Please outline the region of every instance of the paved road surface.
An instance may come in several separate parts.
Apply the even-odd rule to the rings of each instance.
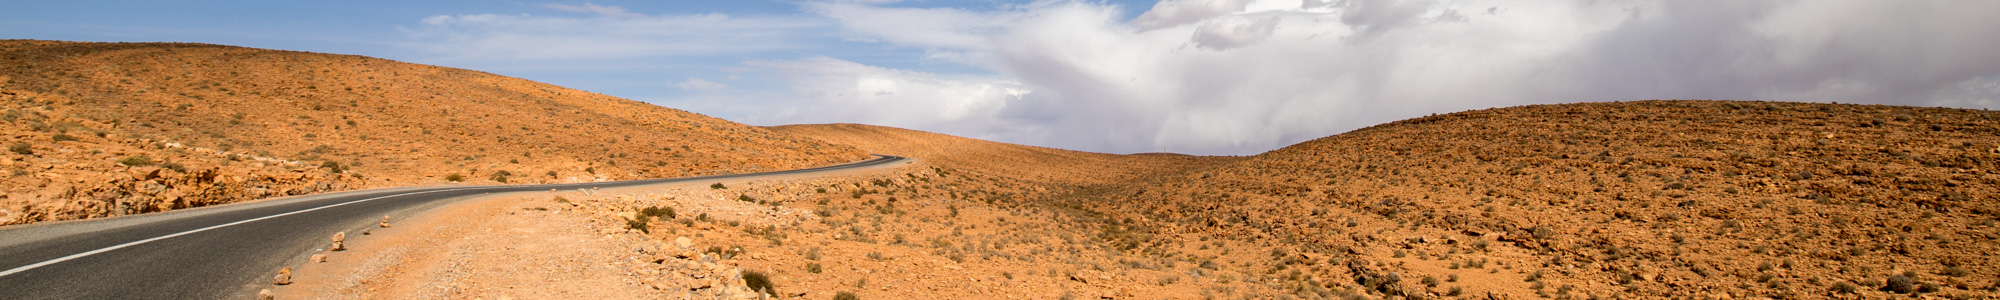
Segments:
[[[904,157],[880,156],[876,159],[850,164],[807,169],[761,173],[596,183],[495,186],[421,187],[354,191],[105,219],[16,226],[0,228],[0,299],[247,299],[269,284],[270,278],[279,268],[299,262],[327,245],[327,238],[337,231],[356,232],[373,226],[384,215],[401,216],[476,196],[492,193],[616,187],[823,172],[882,165],[903,161]]]

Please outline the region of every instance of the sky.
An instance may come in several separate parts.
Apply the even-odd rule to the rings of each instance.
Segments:
[[[491,72],[647,102],[754,125],[857,123],[907,128],[996,141],[1107,153],[1169,152],[1210,155],[1249,155],[1377,124],[1438,113],[1520,105],[1658,99],[1720,99],[1879,104],[2000,109],[2000,1],[1636,1],[1612,0],[1542,1],[1224,0],[1111,1],[897,0],[691,1],[0,1],[11,13],[0,21],[0,39],[193,42],[357,55]]]

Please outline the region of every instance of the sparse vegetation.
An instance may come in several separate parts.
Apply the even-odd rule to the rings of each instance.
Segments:
[[[1881,290],[1897,293],[1906,294],[1916,291],[1916,285],[1912,278],[1904,275],[1894,275],[1887,278],[1886,283]]]
[[[741,272],[741,277],[745,284],[753,290],[768,295],[773,295],[776,291],[770,279],[764,274],[760,272],[746,270]]]
[[[35,153],[32,149],[32,145],[26,142],[18,142],[9,146],[9,151],[17,154],[26,155],[31,155]]]
[[[669,207],[650,206],[640,209],[637,213],[640,218],[652,218],[656,217],[664,219],[672,219],[676,218],[676,214],[673,208]]]
[[[124,165],[137,167],[142,166],[150,166],[156,163],[149,157],[142,155],[134,155],[132,156],[128,156],[117,161],[117,163]]]
[[[464,176],[460,174],[456,173],[450,173],[444,176],[445,181],[460,182],[464,180]]]

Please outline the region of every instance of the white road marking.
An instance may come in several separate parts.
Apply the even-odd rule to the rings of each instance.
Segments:
[[[57,263],[160,240],[241,224],[290,215],[351,204],[401,196],[439,192],[469,190],[515,188],[521,186],[493,186],[489,187],[474,187],[445,189],[397,194],[351,201],[273,215],[244,220],[176,233],[122,244],[76,254],[15,268],[0,272],[0,277],[6,276]],[[738,174],[715,176],[720,178],[675,178],[671,180],[665,180],[658,183],[712,179],[733,179],[783,174],[806,173],[869,166],[875,165],[870,163],[876,160],[870,160],[857,163],[816,168],[760,173]]]
[[[176,233],[122,244],[71,255],[7,270],[0,273],[0,277],[22,272],[49,265],[110,251],[160,240],[246,223],[312,211],[387,198],[410,195],[449,191],[476,189],[491,189],[489,188],[457,188],[455,189],[448,189],[406,193],[363,199],[312,208],[256,218],[244,220]]]

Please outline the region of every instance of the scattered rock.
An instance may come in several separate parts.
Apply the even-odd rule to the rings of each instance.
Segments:
[[[310,257],[308,261],[315,263],[323,263],[327,261],[328,256],[325,254],[315,254]]]
[[[345,251],[344,243],[345,237],[345,232],[338,232],[331,237],[332,244],[329,249],[331,251]]]
[[[675,239],[674,244],[678,247],[682,249],[692,249],[694,245],[692,240],[686,237],[682,236]]]
[[[282,268],[274,278],[273,283],[276,285],[287,285],[292,283],[292,271],[291,267]]]
[[[275,295],[268,289],[261,289],[258,294],[258,299],[263,300],[275,300]]]
[[[384,228],[388,228],[391,226],[389,222],[392,218],[389,216],[385,215],[382,219],[378,224],[379,227]],[[366,232],[365,230],[364,233]]]

